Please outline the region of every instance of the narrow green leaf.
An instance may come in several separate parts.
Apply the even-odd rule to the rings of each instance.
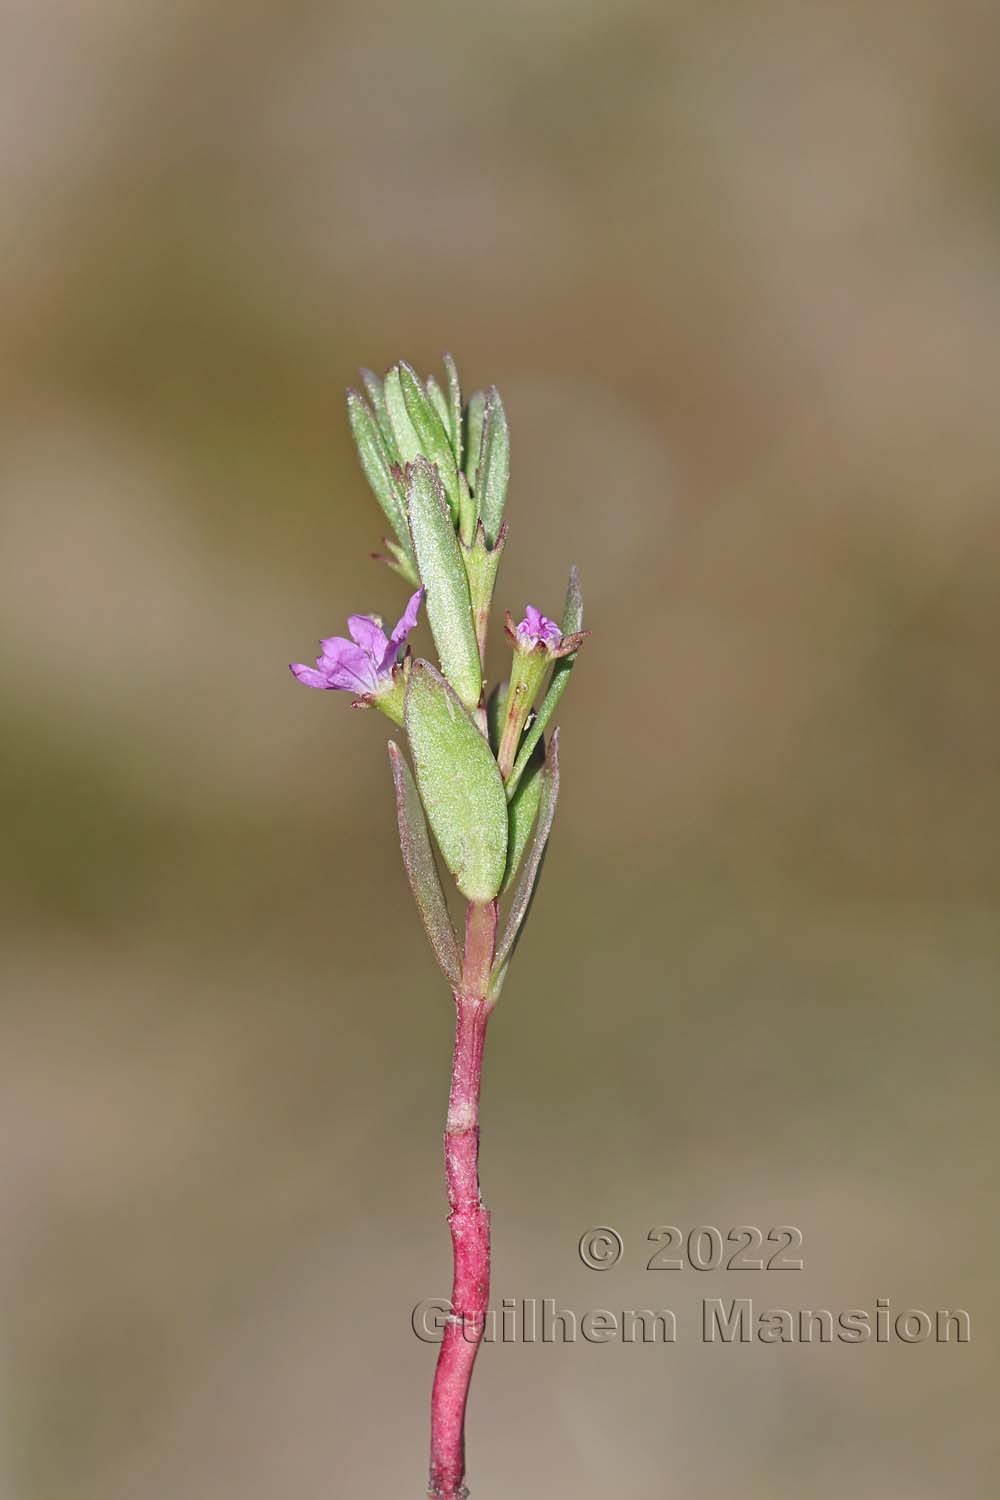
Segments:
[[[419,914],[439,966],[451,985],[456,988],[461,982],[462,961],[460,947],[449,913],[437,870],[423,809],[409,766],[395,742],[389,741],[388,748],[394,784],[401,851],[406,872]]]
[[[486,396],[482,433],[481,453],[475,488],[480,518],[482,519],[488,543],[492,547],[496,542],[503,519],[510,473],[510,451],[509,434],[505,412],[498,391],[492,386]]]
[[[405,504],[405,489],[392,474],[392,460],[377,422],[361,394],[355,390],[349,390],[347,397],[349,421],[363,470],[370,486],[404,552],[412,559],[412,546],[408,527]]]
[[[463,465],[462,424],[462,401],[460,384],[456,364],[451,354],[447,353],[442,357],[447,377],[449,417],[448,426],[457,466],[461,470]]]
[[[387,417],[401,463],[404,467],[415,459],[421,452],[420,442],[408,412],[401,386],[400,370],[397,365],[387,373],[383,385]]]
[[[496,755],[498,750],[503,726],[508,682],[504,680],[495,685],[488,697],[486,707],[488,731],[491,747]]]
[[[501,893],[509,889],[517,874],[533,828],[543,788],[543,769],[545,760],[544,741],[539,741],[534,755],[514,795],[509,802],[508,848],[506,869]]]
[[[562,634],[566,636],[578,633],[583,627],[583,602],[579,571],[576,565],[571,565],[561,625]]]
[[[391,538],[384,538],[388,554],[372,553],[372,559],[383,562],[413,587],[418,586],[420,582],[415,561],[412,557],[412,541],[407,552]]]
[[[465,411],[464,426],[464,470],[471,492],[476,496],[477,477],[480,463],[486,395],[481,391],[476,391],[471,395]]]
[[[497,946],[491,977],[490,994],[494,997],[499,991],[531,905],[537,885],[538,877],[553,822],[559,787],[558,736],[557,730],[553,735],[547,751],[544,769],[541,775],[541,793],[534,836],[515,888],[503,933]]]
[[[576,657],[575,653],[556,661],[548,689],[535,717],[523,738],[507,784],[508,799],[513,796],[534,749],[550,721],[566,687]],[[578,569],[573,565],[570,573],[561,627],[564,635],[574,634],[583,627],[583,601]]]
[[[468,579],[460,548],[437,469],[425,458],[419,456],[407,470],[407,504],[410,528],[420,576],[427,590],[427,614],[444,673],[464,704],[471,709],[478,705],[482,687],[482,670],[474,625]]]
[[[508,817],[504,789],[495,760],[486,741],[448,683],[428,662],[418,658],[411,666],[405,699],[404,716],[420,797],[443,858],[464,897],[480,903],[494,899],[500,887],[506,864]]]
[[[388,416],[382,380],[370,369],[362,367],[360,372],[372,410],[393,464],[401,464]]]
[[[450,416],[447,398],[435,378],[432,374],[426,379],[425,386],[427,395],[450,441],[451,437],[450,426]]]
[[[454,523],[458,521],[459,503],[458,471],[448,432],[416,374],[408,364],[401,361],[397,368],[400,385],[408,416],[418,439],[420,452],[438,468],[448,501]]]
[[[458,534],[466,551],[466,557],[475,537],[478,515],[474,499],[471,494],[463,472],[458,475],[459,491]]]

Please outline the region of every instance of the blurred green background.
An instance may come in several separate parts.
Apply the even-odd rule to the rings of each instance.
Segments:
[[[581,565],[592,632],[561,710],[564,789],[542,891],[490,1034],[482,1171],[495,1222],[495,1297],[553,1297],[572,1309],[672,1306],[683,1330],[676,1346],[487,1347],[469,1413],[474,1497],[971,1499],[995,1494],[997,1154],[1000,444],[1000,17],[983,3],[761,4],[583,0],[497,6],[12,0],[2,22],[3,450],[3,1185],[0,1493],[8,1500],[214,1500],[422,1494],[432,1350],[410,1333],[411,1305],[449,1287],[440,1148],[452,1014],[411,907],[395,843],[383,720],[295,686],[286,669],[355,609],[397,614],[405,588],[371,561],[381,521],[351,452],[341,395],[358,365],[457,357],[466,385],[499,384],[513,425],[511,532],[497,603],[558,611],[570,561]],[[695,1335],[702,1296],[752,1296],[759,1306],[967,1307],[974,1334],[968,1346],[704,1347]],[[646,1273],[651,1226],[801,1226],[803,1273]],[[579,1264],[576,1242],[595,1223],[621,1231],[624,1261],[603,1276]]]

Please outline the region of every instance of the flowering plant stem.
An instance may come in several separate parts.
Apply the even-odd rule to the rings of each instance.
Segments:
[[[464,1423],[471,1377],[484,1332],[490,1285],[490,1219],[480,1195],[478,1167],[480,1085],[487,1025],[532,903],[552,825],[559,785],[559,730],[548,727],[585,633],[579,576],[571,570],[561,626],[530,604],[517,626],[507,613],[505,627],[514,651],[508,681],[487,692],[485,648],[495,582],[508,531],[504,513],[509,472],[509,433],[498,391],[476,392],[464,406],[453,360],[446,356],[448,397],[433,378],[424,383],[402,362],[382,379],[362,371],[366,394],[349,393],[349,415],[362,466],[392,531],[381,559],[417,589],[389,636],[378,615],[349,615],[347,637],[325,637],[315,667],[293,663],[292,674],[307,687],[352,692],[356,707],[376,708],[404,732],[412,767],[397,742],[388,744],[404,868],[434,955],[454,994],[456,1029],[445,1137],[445,1162],[453,1256],[453,1291],[432,1388],[430,1497],[465,1497]],[[424,601],[441,669],[424,658],[411,659],[406,643]],[[444,893],[435,850],[467,904],[464,943],[461,948]],[[500,896],[506,897],[503,929],[498,932]],[[549,687],[536,705],[550,667]]]
[[[465,1496],[464,1420],[471,1376],[484,1331],[490,1284],[490,1216],[482,1201],[478,1174],[479,1106],[484,1045],[491,1004],[487,992],[496,939],[497,902],[468,903],[462,983],[455,993],[456,1025],[444,1149],[453,1257],[452,1309],[444,1330],[432,1389],[430,1495],[436,1497]]]

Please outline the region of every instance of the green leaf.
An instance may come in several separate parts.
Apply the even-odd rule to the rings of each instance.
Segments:
[[[504,680],[495,685],[488,697],[486,707],[488,731],[491,746],[495,755],[498,750],[503,726],[508,682]]]
[[[459,493],[458,533],[462,542],[466,558],[475,538],[478,516],[474,499],[471,494],[464,473],[459,473]]]
[[[476,391],[470,397],[465,413],[464,427],[465,431],[463,448],[464,456],[464,470],[471,492],[476,495],[477,477],[480,463],[486,395],[481,391]]]
[[[407,504],[411,534],[420,576],[427,590],[426,610],[443,670],[462,702],[472,709],[478,704],[482,688],[482,671],[473,618],[469,584],[460,548],[437,470],[426,458],[417,458],[407,470]]]
[[[475,488],[479,512],[490,547],[495,545],[503,519],[510,473],[510,444],[506,416],[498,391],[492,386],[486,397],[483,422],[481,453]]]
[[[462,470],[462,404],[460,383],[455,362],[451,354],[447,353],[442,357],[447,377],[449,417],[448,426],[457,466]]]
[[[413,462],[421,452],[420,442],[408,411],[401,385],[400,370],[398,366],[392,368],[386,375],[383,385],[387,417],[402,466]]]
[[[370,369],[362,367],[360,373],[377,423],[390,456],[391,463],[400,465],[400,459],[388,417],[382,380]]]
[[[501,894],[509,888],[517,874],[535,822],[543,787],[543,769],[545,761],[544,742],[539,740],[534,756],[509,804],[508,845],[507,861]]]
[[[566,687],[576,656],[576,652],[556,661],[548,689],[535,717],[523,738],[507,784],[507,794],[509,798],[513,796],[536,745],[547,727]],[[578,570],[574,564],[570,573],[561,627],[564,635],[574,634],[583,628],[583,602]]]
[[[399,381],[407,413],[418,440],[420,453],[438,468],[448,501],[454,523],[458,520],[459,502],[458,472],[448,433],[418,377],[408,364],[401,361],[397,368]]]
[[[392,474],[392,460],[377,422],[363,397],[355,390],[349,390],[347,397],[349,421],[364,473],[372,490],[404,552],[412,560],[412,546],[408,527],[405,504],[405,489]]]
[[[559,787],[558,744],[558,731],[555,731],[548,747],[544,769],[541,775],[541,793],[534,836],[515,888],[503,933],[498,944],[491,973],[490,996],[495,997],[499,992],[533,899],[554,816]]]
[[[495,760],[487,742],[448,684],[428,662],[418,658],[411,666],[405,701],[404,720],[411,748],[420,797],[443,858],[464,897],[475,902],[488,902],[496,896],[504,876],[507,847],[507,809],[504,789]]]
[[[450,416],[447,399],[435,377],[431,374],[425,382],[425,389],[428,397],[450,441],[451,437],[450,428]]]
[[[385,544],[388,550],[388,555],[376,553],[371,554],[374,560],[383,562],[413,587],[418,586],[420,582],[415,561],[412,557],[412,542],[409,542],[408,550],[404,551],[402,547],[391,538],[385,538]]]
[[[561,625],[562,634],[566,636],[578,633],[583,627],[583,600],[578,567],[575,564],[571,566]]]
[[[442,889],[421,802],[409,766],[395,742],[389,741],[388,748],[394,784],[400,842],[404,865],[423,925],[440,968],[454,988],[461,983],[462,963],[461,952]]]

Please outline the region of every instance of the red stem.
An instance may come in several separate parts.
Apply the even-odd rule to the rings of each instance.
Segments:
[[[456,1029],[444,1146],[454,1268],[451,1307],[438,1357],[431,1400],[431,1454],[429,1496],[436,1497],[465,1497],[468,1493],[465,1487],[464,1421],[471,1376],[484,1331],[490,1284],[490,1218],[481,1198],[478,1174],[479,1102],[485,1036],[491,1005],[486,997],[495,944],[497,920],[496,901],[480,905],[470,903],[467,914],[462,987],[455,992]]]

